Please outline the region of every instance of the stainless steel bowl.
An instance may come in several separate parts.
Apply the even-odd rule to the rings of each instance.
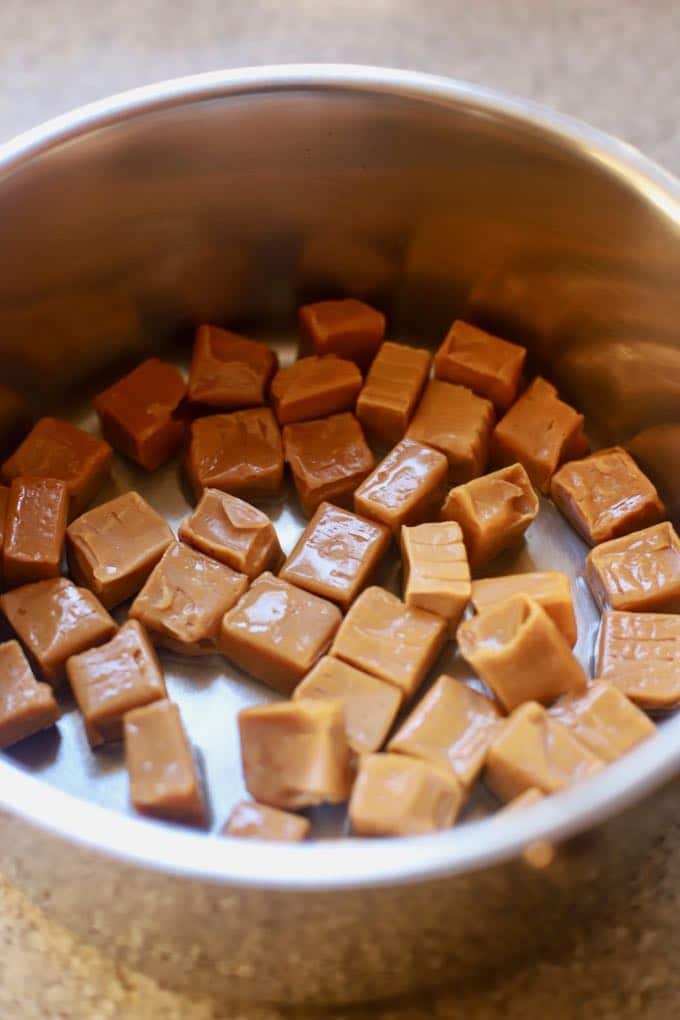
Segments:
[[[433,344],[460,313],[529,345],[533,361],[586,411],[597,441],[627,441],[636,435],[656,480],[676,509],[680,413],[680,189],[676,181],[625,144],[536,105],[440,78],[371,68],[302,66],[215,73],[143,88],[61,117],[0,148],[0,344],[5,392],[0,392],[0,425],[9,433],[20,413],[17,392],[34,412],[74,413],[99,380],[149,349],[184,350],[191,325],[201,320],[225,321],[276,338],[285,352],[295,306],[305,298],[345,292],[366,296],[388,310],[393,336]],[[65,719],[61,745],[50,739],[0,758],[1,868],[56,916],[118,957],[170,984],[226,996],[294,1001],[359,999],[467,977],[486,967],[563,942],[595,911],[625,909],[626,885],[647,845],[677,813],[672,780],[680,768],[680,719],[668,719],[656,737],[587,785],[514,816],[469,822],[437,836],[399,841],[336,839],[298,847],[262,845],[185,832],[126,814],[124,781],[118,759],[89,755],[73,711]],[[173,674],[176,695],[191,705],[199,744],[205,736],[221,808],[238,788],[233,720],[216,710],[265,697],[260,688],[213,665],[207,673]],[[185,511],[171,468],[148,492],[173,516]],[[540,870],[524,862],[523,849],[537,840],[560,846],[553,865]],[[563,555],[547,530],[540,546],[546,563]],[[144,484],[136,474],[120,466],[114,484]],[[571,547],[569,561],[580,562],[581,546]]]

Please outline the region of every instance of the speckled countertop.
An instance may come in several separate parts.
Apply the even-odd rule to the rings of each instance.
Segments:
[[[222,67],[290,61],[345,61],[417,68],[489,85],[529,97],[585,119],[628,140],[672,170],[680,172],[680,5],[674,0],[514,0],[251,0],[247,3],[230,0],[108,0],[107,4],[77,0],[4,0],[0,7],[0,140],[77,105],[129,87],[160,79]],[[476,989],[438,994],[430,1000],[335,1012],[334,1017],[355,1020],[379,1016],[393,1020],[464,1017],[468,1020],[535,1020],[675,1020],[680,1014],[680,808],[677,823],[643,863],[633,889],[629,924],[584,931],[583,944],[563,959],[539,964]],[[250,1007],[228,1007],[199,998],[193,1001],[160,989],[150,979],[117,966],[55,925],[0,877],[0,1019],[5,1020],[96,1020],[107,1017],[135,1020],[285,1020],[290,1011]]]

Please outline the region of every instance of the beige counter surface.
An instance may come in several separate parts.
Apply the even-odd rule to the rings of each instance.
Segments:
[[[410,67],[467,79],[538,100],[620,135],[674,171],[680,171],[680,5],[674,0],[606,0],[596,3],[548,0],[253,0],[249,3],[230,0],[106,0],[4,0],[0,7],[0,141],[54,114],[110,93],[163,78],[222,67],[289,61],[342,61]],[[332,1016],[356,1020],[377,1016],[398,1020],[445,1018],[524,1020],[675,1020],[680,1012],[680,807],[677,824],[641,863],[626,922],[596,924],[570,956],[486,982],[483,988],[442,992],[425,1001],[334,1012]],[[116,965],[57,926],[0,878],[0,1020],[140,1020],[283,1020],[300,1012],[250,1007],[227,1007],[199,998],[192,1002]]]

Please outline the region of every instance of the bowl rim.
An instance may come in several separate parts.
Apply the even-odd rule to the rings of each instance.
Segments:
[[[346,840],[296,845],[276,844],[276,875],[272,873],[272,844],[198,833],[122,814],[64,792],[0,758],[0,810],[67,842],[103,856],[172,875],[235,886],[297,891],[315,891],[417,882],[487,867],[518,855],[533,841],[556,843],[631,806],[680,770],[680,716],[667,722],[656,735],[583,786],[549,798],[522,812],[468,823],[437,834],[406,839]],[[191,103],[281,90],[356,91],[466,108],[487,115],[499,115],[597,161],[680,227],[680,181],[631,146],[568,115],[488,88],[425,73],[359,65],[293,64],[223,70],[173,79],[116,94],[54,118],[0,145],[0,182],[43,153],[80,136],[124,120]]]

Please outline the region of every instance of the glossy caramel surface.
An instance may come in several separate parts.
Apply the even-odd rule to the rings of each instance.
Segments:
[[[586,578],[593,594],[600,607],[626,611],[680,612],[680,537],[668,521],[601,544],[592,550],[586,559]]]
[[[444,454],[407,437],[396,445],[357,489],[354,498],[354,507],[357,513],[387,524],[397,537],[402,524],[417,524],[436,514],[443,499],[446,483],[448,463]]]
[[[614,684],[639,706],[651,709],[669,709],[680,703],[680,615],[674,614],[625,612],[609,610],[603,613],[596,665],[596,674]]]
[[[68,512],[68,494],[66,483],[57,479],[20,477],[11,482],[6,508],[4,541],[2,549],[3,573],[6,586],[11,587],[60,575]]]
[[[372,364],[357,402],[356,413],[371,439],[382,444],[396,443],[403,438],[427,379],[431,363],[431,355],[427,351],[388,341],[382,345]]]
[[[271,396],[279,423],[284,424],[318,418],[353,408],[362,385],[362,378],[358,368],[352,361],[332,356],[319,357],[315,355],[301,358],[276,373],[271,385]]]
[[[578,740],[604,761],[612,762],[655,733],[655,725],[619,688],[603,680],[596,680],[583,694],[562,696],[549,710],[551,716],[567,727]]]
[[[406,433],[408,437],[428,445],[444,453],[449,463],[449,481],[453,484],[463,483],[482,474],[488,463],[490,437],[496,420],[493,404],[489,401],[478,396],[466,387],[455,385],[435,379],[427,383],[421,400]]]
[[[507,409],[516,397],[526,356],[525,348],[490,334],[461,320],[455,320],[434,358],[434,369],[436,378],[466,386],[479,395],[491,401],[500,412]]]
[[[54,724],[60,716],[60,710],[50,686],[37,681],[32,672],[23,650],[15,639],[0,644],[0,748],[6,748]]]
[[[304,840],[309,833],[310,823],[308,818],[252,801],[240,801],[234,807],[222,831],[224,835],[242,838],[252,838],[282,842],[298,842]]]
[[[364,369],[370,364],[384,338],[386,320],[383,313],[362,301],[352,298],[340,300],[328,300],[302,306],[298,313],[298,323],[301,334],[317,355],[333,354],[352,361]]]
[[[266,403],[268,385],[278,366],[278,357],[268,346],[215,326],[205,324],[198,327],[196,332],[188,384],[188,394],[191,401],[225,409],[235,409],[257,406]]]
[[[207,486],[244,497],[271,496],[279,491],[283,478],[283,452],[280,431],[273,413],[270,408],[256,408],[220,415],[212,415],[195,420],[190,427],[190,437],[186,465],[197,498]]]
[[[178,530],[178,537],[199,550],[251,578],[268,569],[276,570],[283,557],[275,528],[268,516],[262,511],[236,496],[213,489],[205,489],[192,515],[182,522]]]

